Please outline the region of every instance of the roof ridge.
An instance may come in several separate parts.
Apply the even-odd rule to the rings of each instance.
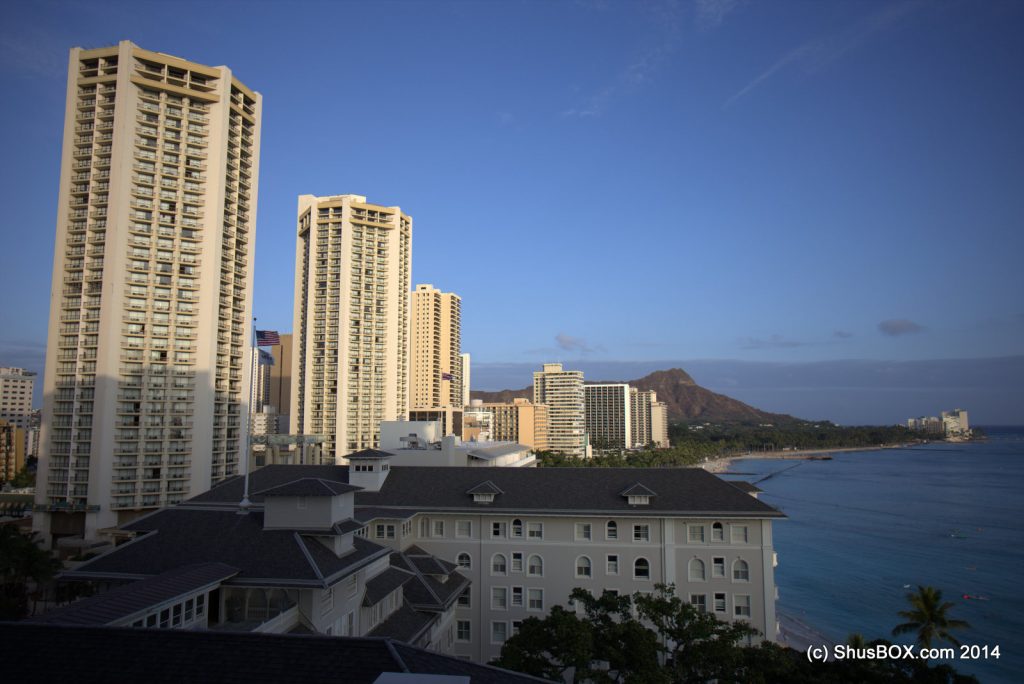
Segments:
[[[393,645],[391,638],[384,638],[384,643],[389,653],[394,658],[397,665],[402,668],[402,671],[408,673],[411,671],[404,661],[404,660]]]
[[[317,577],[326,587],[326,583],[323,575],[321,571],[313,558],[302,537],[298,532],[293,532],[293,537]]]

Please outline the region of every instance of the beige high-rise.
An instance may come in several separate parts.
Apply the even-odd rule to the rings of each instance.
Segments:
[[[534,404],[524,398],[516,398],[510,403],[486,403],[482,405],[493,413],[493,437],[495,441],[514,441],[537,451],[549,450],[548,435],[549,430],[548,409],[547,404]]]
[[[630,386],[630,395],[633,447],[642,448],[651,444],[659,448],[669,448],[667,409],[666,403],[657,401],[657,396],[655,390],[639,390]]]
[[[583,376],[582,371],[564,371],[562,364],[543,364],[543,370],[534,372],[533,391],[533,404],[548,404],[548,449],[575,457],[586,457],[588,453],[588,443],[585,421],[585,406]]]
[[[463,406],[462,363],[460,347],[461,325],[461,298],[453,293],[444,293],[429,284],[419,284],[411,294],[410,408],[421,409]]]
[[[126,521],[143,510],[176,503],[237,472],[245,441],[252,282],[262,97],[235,79],[227,67],[211,67],[140,48],[125,40],[114,47],[86,50],[75,48],[70,53],[47,354],[35,527],[49,533],[96,535],[97,530]]]
[[[299,196],[293,341],[290,428],[292,434],[323,435],[322,460],[330,464],[356,450],[378,447],[380,421],[394,420],[406,414],[409,395],[409,297],[411,266],[412,219],[398,208],[367,203],[364,196],[344,195],[323,197]]]

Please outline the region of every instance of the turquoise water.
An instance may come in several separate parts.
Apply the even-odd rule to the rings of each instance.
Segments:
[[[780,558],[775,578],[779,589],[778,609],[803,621],[840,644],[856,631],[867,637],[907,641],[890,635],[892,627],[902,621],[895,613],[906,608],[904,585],[935,585],[955,605],[949,615],[969,622],[972,628],[959,633],[961,643],[1001,647],[999,660],[950,662],[960,671],[976,675],[983,683],[1020,682],[1024,665],[1024,428],[988,428],[989,441],[965,444],[940,443],[912,449],[839,453],[831,461],[735,460],[730,471],[746,473],[729,479],[757,480],[776,473],[758,484],[764,491],[759,498],[785,512],[790,519],[774,524],[775,548]],[[964,594],[987,597],[987,601],[962,599]]]

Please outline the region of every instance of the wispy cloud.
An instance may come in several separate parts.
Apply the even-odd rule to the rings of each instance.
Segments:
[[[893,337],[923,332],[925,330],[924,326],[908,319],[888,319],[881,321],[878,325],[878,329],[885,335]]]
[[[849,339],[855,336],[853,332],[842,330],[835,330],[832,337],[839,339]]]
[[[590,353],[604,350],[599,346],[592,346],[583,338],[572,336],[564,333],[560,333],[554,337],[557,345],[561,350],[573,352]]]
[[[923,0],[908,0],[908,1],[884,5],[881,9],[863,18],[842,32],[809,40],[786,53],[726,101],[722,107],[726,109],[782,71],[790,67],[798,66],[809,74],[820,72],[847,53],[859,47],[875,35],[892,27],[905,17],[924,6]]]
[[[694,4],[695,12],[695,19],[698,27],[702,30],[708,30],[716,28],[722,24],[727,15],[733,12],[739,4],[739,0],[695,0]]]
[[[792,348],[802,346],[806,343],[789,339],[776,334],[767,338],[747,337],[740,338],[738,341],[739,348],[747,350],[755,350],[777,348]]]
[[[602,116],[614,100],[650,82],[661,65],[679,46],[682,35],[682,23],[683,12],[679,3],[673,0],[645,5],[645,9],[656,14],[661,31],[660,38],[646,41],[645,46],[634,60],[628,63],[605,84],[589,95],[583,98],[580,104],[560,112],[560,117],[581,119]]]

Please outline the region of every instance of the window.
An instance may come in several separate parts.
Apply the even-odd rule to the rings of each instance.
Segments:
[[[522,623],[522,621],[516,620],[512,622],[512,634],[514,635],[518,634]]]
[[[726,613],[726,593],[714,593],[714,611],[720,613]]]
[[[472,522],[467,520],[461,520],[456,522],[456,537],[468,538],[472,536]]]
[[[606,556],[606,574],[613,575],[619,575],[619,556],[616,554]]]
[[[712,578],[725,578],[725,559],[722,557],[714,557],[712,565]]]
[[[458,607],[467,608],[471,608],[471,592],[469,586],[458,596],[457,603]]]
[[[456,562],[459,568],[467,569],[471,569],[472,563],[471,557],[467,552],[463,552],[458,554],[456,558]]]
[[[707,611],[706,595],[702,594],[690,594],[690,604],[700,613],[706,613]]]
[[[514,519],[511,524],[511,536],[514,538],[523,538],[523,529],[524,529],[522,521],[519,519]]]
[[[644,558],[637,558],[634,563],[634,579],[639,579],[650,580],[650,564],[648,560]]]
[[[751,613],[751,604],[749,595],[734,595],[734,615],[737,617],[750,617]]]
[[[531,589],[528,590],[528,610],[533,611],[543,611],[544,609],[543,589]]]
[[[445,520],[434,520],[433,523],[432,532],[432,536],[437,537],[445,537]]]
[[[523,587],[519,586],[512,587],[511,602],[512,607],[523,607]]]
[[[333,587],[330,587],[321,592],[321,599],[320,606],[322,615],[330,612],[334,607],[334,596]]]
[[[606,540],[614,540],[618,539],[618,532],[617,523],[614,521],[608,521],[606,525]]]
[[[748,543],[748,527],[744,525],[733,525],[730,527],[731,535],[731,542],[735,544],[738,543]]]
[[[750,581],[749,573],[749,566],[747,562],[741,559],[738,559],[733,564],[733,581],[748,582]]]
[[[650,542],[650,530],[648,524],[633,524],[633,542]]]
[[[575,539],[588,541],[591,540],[591,523],[575,523]]]
[[[523,554],[520,552],[514,552],[511,556],[511,572],[518,573],[523,572]]]
[[[491,569],[491,574],[496,575],[506,575],[507,573],[506,557],[502,554],[496,554],[492,556]]]
[[[688,528],[688,539],[690,543],[705,543],[705,530],[703,525],[690,525]]]
[[[586,556],[582,556],[577,558],[575,566],[576,567],[575,574],[576,578],[588,578],[592,577],[592,564],[590,559]]]
[[[543,539],[543,523],[537,522],[527,523],[527,536],[531,539]]]
[[[429,536],[430,526],[430,519],[425,517],[420,519],[419,524],[419,537],[425,538]]]
[[[528,576],[543,576],[543,559],[538,555],[531,555],[528,560],[527,571]]]
[[[688,577],[690,581],[704,581],[706,578],[704,561],[695,558],[690,560],[688,567]]]
[[[395,533],[396,529],[394,524],[376,524],[375,533],[376,538],[385,539],[395,539]]]
[[[499,644],[504,642],[507,637],[507,622],[491,622],[491,639],[492,643]]]
[[[492,529],[491,534],[492,538],[504,538],[506,535],[506,522],[492,522]]]
[[[491,592],[491,609],[505,610],[508,606],[508,591],[506,587],[492,587]]]
[[[458,620],[456,623],[456,640],[462,642],[467,642],[471,640],[471,622],[467,620]]]
[[[712,526],[712,541],[717,542],[724,542],[724,526],[719,522],[715,522]]]

